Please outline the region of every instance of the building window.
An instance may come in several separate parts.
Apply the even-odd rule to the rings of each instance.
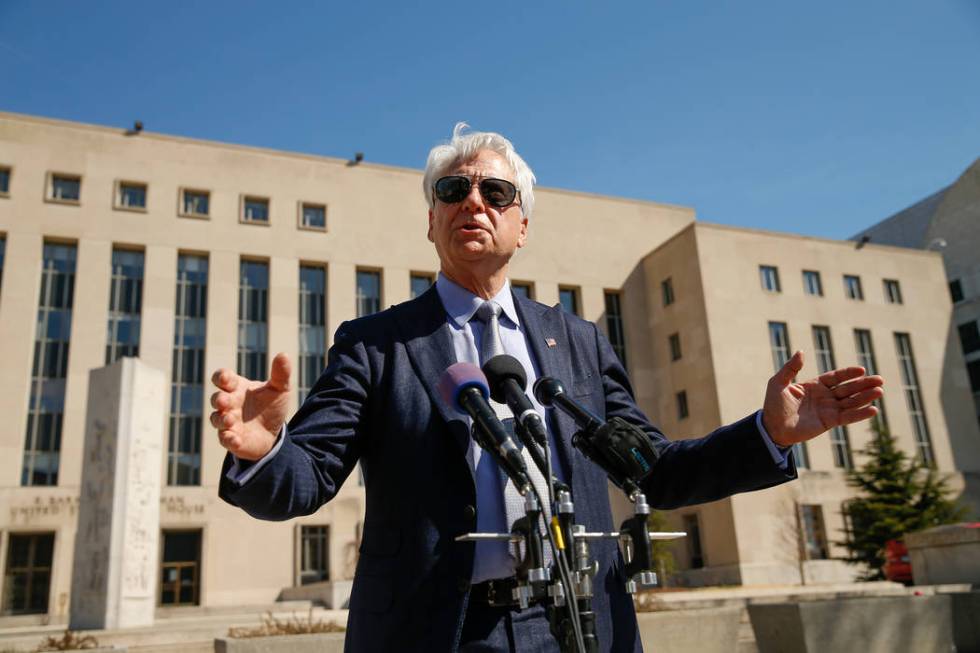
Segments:
[[[299,228],[320,231],[326,231],[326,205],[306,202],[300,202],[299,215]]]
[[[778,270],[775,266],[759,265],[761,285],[763,289],[770,292],[781,292],[781,288],[779,278]]]
[[[199,605],[200,584],[201,530],[191,530],[189,531],[163,531],[162,536],[163,541],[162,546],[163,551],[161,567],[160,605]]]
[[[844,281],[845,294],[847,298],[855,300],[864,300],[860,277],[853,275],[844,275],[843,279]]]
[[[683,516],[683,523],[684,531],[688,534],[685,539],[687,547],[691,569],[699,569],[705,567],[705,562],[702,550],[700,534],[699,519],[697,514],[688,514]]]
[[[81,177],[77,175],[73,175],[57,173],[51,173],[49,176],[49,200],[57,202],[76,204],[80,203],[80,193]]]
[[[971,389],[974,393],[980,392],[980,359],[967,363],[967,368],[970,381]]]
[[[829,558],[826,531],[822,514],[822,507],[818,505],[800,505],[800,519],[806,559],[811,560],[821,560]]]
[[[682,356],[681,343],[679,333],[674,333],[669,336],[669,344],[671,359],[673,361],[680,360]]]
[[[886,302],[892,304],[903,304],[902,297],[899,281],[888,279],[883,280]]]
[[[980,349],[980,330],[976,321],[972,321],[958,326],[959,336],[964,354],[970,354]]]
[[[791,354],[787,325],[781,322],[769,322],[769,333],[771,352],[776,373],[789,361]],[[809,468],[808,454],[805,443],[792,444],[792,451],[798,468]]]
[[[114,249],[112,253],[112,269],[106,352],[105,361],[107,365],[122,357],[139,357],[141,311],[144,259],[143,252]]]
[[[909,334],[905,333],[894,333],[895,341],[906,401],[915,436],[918,456],[924,464],[931,466],[935,464],[932,446],[921,393]]]
[[[686,391],[681,391],[676,394],[678,420],[686,419],[689,415],[688,401]]]
[[[209,191],[201,190],[181,189],[180,194],[180,215],[187,217],[209,217],[210,194]]]
[[[10,193],[10,181],[12,172],[10,167],[4,166],[0,166],[0,197],[9,197]]]
[[[208,259],[203,256],[179,254],[177,265],[176,299],[172,364],[171,398],[167,471],[167,484],[172,485],[200,485],[201,441],[203,415],[204,379],[208,282]]]
[[[413,299],[422,295],[434,284],[434,275],[425,273],[412,273],[410,277],[410,297]]]
[[[870,331],[863,329],[855,329],[855,334],[856,348],[858,356],[858,364],[863,367],[868,375],[873,375],[878,374],[875,355]],[[887,428],[887,420],[882,399],[879,399],[872,403],[878,408],[878,414],[873,418],[872,423],[873,428],[878,429],[882,429]]]
[[[825,326],[813,326],[812,328],[817,366],[820,374],[834,370],[836,366],[833,351],[830,330]],[[853,468],[853,457],[849,439],[849,434],[846,426],[836,426],[831,431],[830,440],[835,466],[849,470]]]
[[[606,327],[609,341],[615,353],[618,356],[625,370],[627,366],[626,351],[623,318],[621,310],[621,295],[617,292],[607,291],[604,293],[605,299]]]
[[[300,526],[300,565],[299,584],[304,585],[329,580],[329,526]]]
[[[267,364],[269,266],[267,262],[248,260],[241,260],[240,265],[240,282],[239,293],[237,370],[240,375],[250,379],[265,379],[268,373]]]
[[[57,485],[58,476],[69,346],[71,328],[76,257],[76,246],[61,244],[44,244],[43,261],[29,404],[21,483],[25,486]]]
[[[823,294],[821,277],[819,271],[803,270],[803,285],[805,293],[809,295],[822,296]]]
[[[964,297],[961,281],[958,279],[949,282],[949,287],[951,298],[953,303],[957,303],[963,301]]]
[[[325,320],[326,302],[326,268],[318,265],[301,265],[299,275],[299,383],[298,391],[300,405],[304,402],[308,394],[325,367],[326,353],[326,324]]]
[[[147,204],[147,185],[144,183],[124,181],[118,181],[116,187],[115,208],[130,210],[145,211]]]
[[[514,294],[519,295],[526,299],[532,300],[534,299],[533,284],[529,282],[511,281],[511,289]]]
[[[241,207],[240,221],[244,223],[250,223],[269,224],[269,199],[267,198],[252,196],[242,196]]]
[[[0,286],[2,286],[2,281],[4,265],[5,253],[5,238],[0,237]]]
[[[356,288],[357,316],[360,317],[372,314],[380,311],[381,303],[381,273],[377,271],[362,270],[358,270],[356,278]]]
[[[2,615],[43,614],[48,612],[55,533],[35,533],[23,534],[11,533],[8,540],[7,555],[3,587],[3,598]]]
[[[663,306],[668,306],[674,303],[675,299],[671,278],[665,278],[661,284]]]
[[[578,296],[579,292],[577,288],[567,287],[559,287],[559,302],[562,308],[567,312],[577,316],[580,316]]]

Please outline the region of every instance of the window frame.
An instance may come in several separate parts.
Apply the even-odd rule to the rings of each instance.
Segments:
[[[510,282],[512,293],[515,286],[526,288],[528,289],[527,299],[535,302],[536,296],[535,287],[535,283],[531,281],[511,279]]]
[[[297,201],[297,229],[305,231],[310,231],[320,233],[326,233],[328,230],[328,209],[326,203],[301,200]],[[318,208],[323,210],[323,219],[324,223],[322,227],[312,226],[304,224],[304,213],[306,207]]]
[[[582,317],[581,290],[579,286],[563,285],[559,285],[559,305],[561,305],[564,310],[565,308],[561,301],[562,292],[570,292],[572,298],[574,311],[570,313],[578,317]]]
[[[661,281],[662,306],[666,308],[676,302],[676,297],[672,282],[672,277],[667,277]]]
[[[10,198],[12,191],[11,192],[14,168],[12,165],[0,165],[0,172],[7,172],[7,190],[0,189],[0,198]]]
[[[429,281],[429,287],[426,291],[434,285],[437,277],[436,273],[413,270],[409,271],[409,292],[410,298],[414,299],[422,294],[412,296],[412,283],[417,278],[419,279],[424,278]]]
[[[118,179],[114,181],[113,194],[113,210],[143,213],[148,213],[149,193],[149,183],[128,179]],[[123,195],[122,192],[124,186],[138,186],[142,187],[144,198],[144,205],[140,207],[123,205],[122,200]]]
[[[820,272],[816,270],[810,270],[804,269],[802,272],[802,277],[804,293],[809,296],[823,297],[824,293],[822,283],[822,278]],[[812,292],[807,280],[813,278],[816,283],[816,292]]]
[[[961,279],[957,278],[949,281],[948,285],[950,293],[951,300],[954,305],[965,301],[965,295],[963,291]],[[955,286],[955,292],[953,291]]]
[[[781,284],[778,266],[763,264],[759,264],[760,285],[763,291],[770,293],[777,294],[781,293]],[[771,277],[774,287],[769,287],[768,281]],[[771,275],[766,274],[771,271]]]
[[[668,335],[668,342],[671,362],[675,362],[682,359],[683,355],[679,331]]]
[[[886,303],[890,304],[901,305],[904,303],[899,280],[895,279],[883,279],[883,287]],[[892,292],[894,289],[894,295]]]
[[[384,272],[382,268],[367,266],[357,266],[355,269],[355,303],[354,308],[356,317],[362,317],[379,313],[384,310],[385,297],[384,280]],[[359,277],[360,273],[376,274],[378,279],[378,307],[377,311],[361,314],[359,310],[359,303],[360,301],[358,293],[359,285]]]
[[[211,219],[212,198],[212,194],[210,190],[199,187],[180,187],[178,193],[178,217],[207,220]],[[207,198],[208,209],[206,213],[194,212],[185,211],[185,198],[187,193],[203,195]]]
[[[677,411],[677,417],[678,421],[682,421],[690,417],[690,403],[685,389],[675,393],[675,399]]]
[[[855,301],[864,301],[863,285],[859,275],[843,274],[842,278],[845,293],[845,298]],[[848,281],[853,279],[856,283],[855,287],[857,296],[853,296],[851,293],[851,288]]]
[[[240,194],[239,217],[239,223],[242,224],[267,226],[271,225],[272,214],[271,209],[271,197],[244,193]],[[266,211],[266,221],[251,219],[246,217],[246,207],[249,202],[258,203],[264,202]]]
[[[46,176],[44,202],[56,204],[72,206],[80,206],[82,189],[83,175],[74,173],[55,171],[48,171]],[[78,199],[72,199],[56,198],[54,195],[54,186],[56,178],[72,179],[78,182]]]

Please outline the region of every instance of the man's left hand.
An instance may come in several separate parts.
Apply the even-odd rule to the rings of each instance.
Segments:
[[[794,381],[803,366],[803,353],[799,350],[769,381],[763,408],[763,424],[773,442],[778,446],[785,447],[811,439],[835,427],[850,424],[873,417],[879,410],[870,403],[883,396],[883,379],[878,375],[867,376],[864,368],[856,366],[836,369],[804,382]]]

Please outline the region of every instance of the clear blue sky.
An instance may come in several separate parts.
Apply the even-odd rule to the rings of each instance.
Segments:
[[[292,2],[87,2],[0,0],[0,109],[122,127],[140,118],[151,131],[342,157],[363,151],[369,161],[421,168],[428,148],[449,135],[456,120],[510,136],[544,185],[693,206],[702,220],[842,239],[952,182],[980,153],[980,0],[827,0],[820,2],[689,0],[626,3],[581,1],[412,3]]]

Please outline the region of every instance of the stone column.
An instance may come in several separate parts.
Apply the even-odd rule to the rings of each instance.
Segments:
[[[153,624],[156,603],[162,447],[165,403],[169,395],[165,373],[134,358],[122,358],[114,364],[90,371],[82,470],[78,528],[75,543],[70,609],[70,629],[111,629]]]

